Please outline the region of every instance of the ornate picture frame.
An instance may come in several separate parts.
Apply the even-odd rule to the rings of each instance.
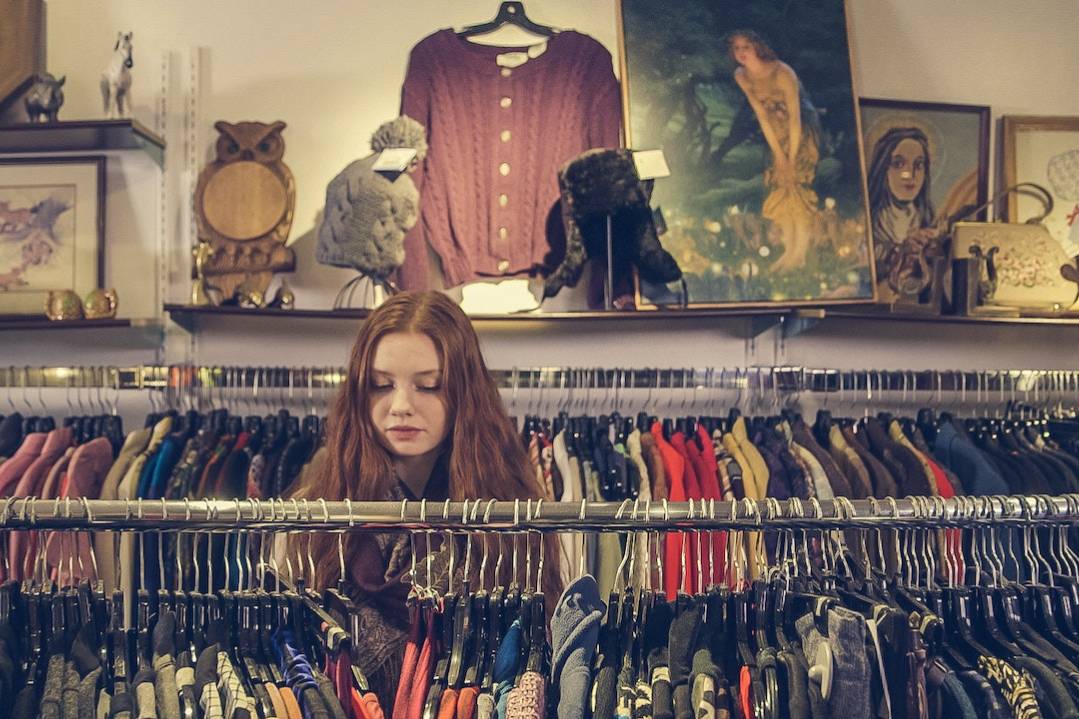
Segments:
[[[663,150],[672,175],[656,180],[651,205],[662,214],[662,245],[674,256],[683,271],[690,307],[755,307],[865,303],[875,299],[871,242],[866,221],[866,201],[860,130],[853,81],[845,0],[808,4],[764,0],[749,4],[735,0],[674,0],[664,4],[663,21],[658,22],[651,0],[619,0],[618,21],[626,145],[634,150]],[[658,288],[640,281],[638,307],[679,304],[683,296],[678,283]]]
[[[1079,116],[1003,116],[1002,121],[1002,133],[1001,190],[1022,182],[1033,182],[1045,188],[1051,195],[1054,203],[1053,210],[1043,221],[1052,236],[1063,248],[1068,257],[1079,257]],[[1023,193],[1011,193],[1003,216],[1010,222],[1022,222],[1043,212],[1042,204],[1036,197]]]
[[[43,315],[49,290],[73,290],[81,297],[104,284],[105,252],[105,157],[101,156],[0,158],[0,315]]]

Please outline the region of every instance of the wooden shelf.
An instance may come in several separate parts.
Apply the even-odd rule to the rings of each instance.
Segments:
[[[470,320],[477,326],[507,326],[524,327],[553,324],[616,322],[660,322],[701,320],[749,320],[754,335],[779,322],[780,318],[792,315],[792,310],[781,308],[744,308],[739,309],[662,310],[627,312],[611,311],[595,311],[545,313],[497,314],[470,315]],[[166,303],[164,309],[173,320],[189,331],[193,329],[199,318],[228,317],[293,319],[298,320],[363,320],[371,311],[363,309],[321,310],[301,309],[285,310],[273,308],[253,309],[236,307],[196,306]]]
[[[0,331],[56,330],[94,329],[113,328],[127,328],[132,327],[132,321],[128,319],[105,319],[52,321],[43,316],[39,317],[35,316],[20,317],[10,316],[0,316]]]
[[[165,144],[163,139],[134,119],[114,120],[62,121],[55,123],[24,123],[0,126],[0,154],[31,153],[75,153],[117,150],[140,150],[145,152],[159,165],[163,165]]]
[[[1070,326],[1079,327],[1079,313],[1058,314],[1044,313],[1027,313],[1020,316],[968,316],[908,314],[894,313],[867,308],[828,308],[823,311],[823,319],[828,320],[839,319],[865,321],[898,322],[933,324],[988,325],[1048,325],[1065,327]]]

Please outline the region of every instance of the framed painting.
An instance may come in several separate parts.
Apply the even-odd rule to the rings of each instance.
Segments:
[[[1005,116],[1002,121],[1003,151],[1001,190],[1022,182],[1032,182],[1042,186],[1052,195],[1053,209],[1043,222],[1052,236],[1063,248],[1069,258],[1079,256],[1079,116]],[[1021,222],[1043,213],[1042,203],[1033,195],[1012,193],[1008,198],[1006,217],[1010,222]]]
[[[873,238],[875,270],[879,300],[889,302],[909,298],[912,302],[933,284],[946,285],[949,254],[943,242],[947,229],[954,220],[984,220],[987,212],[970,213],[988,200],[990,107],[982,106],[862,98],[860,102],[869,209],[869,222]],[[947,288],[940,286],[937,297]]]
[[[829,304],[872,301],[874,294],[871,242],[866,221],[866,196],[844,0],[757,0],[668,0],[659,12],[653,0],[619,0],[619,31],[626,142],[633,150],[663,150],[671,175],[656,181],[652,199],[666,229],[660,240],[681,266],[689,306]],[[639,307],[676,303],[682,289],[677,285],[654,287],[641,281]]]
[[[101,156],[0,159],[0,315],[42,315],[49,290],[73,290],[81,297],[104,284],[105,158]]]

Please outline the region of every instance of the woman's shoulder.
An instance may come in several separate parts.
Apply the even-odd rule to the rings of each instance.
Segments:
[[[795,84],[798,82],[798,77],[794,70],[787,64],[781,60],[775,60],[776,66],[774,75],[780,82],[789,82]]]

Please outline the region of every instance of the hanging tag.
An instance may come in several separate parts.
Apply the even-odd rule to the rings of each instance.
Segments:
[[[671,176],[671,172],[662,150],[657,149],[655,150],[649,150],[633,151],[633,158],[638,173],[639,179],[646,180],[667,177]]]
[[[377,172],[402,172],[408,169],[410,164],[417,154],[416,148],[388,148],[380,153],[374,164],[372,169]]]

